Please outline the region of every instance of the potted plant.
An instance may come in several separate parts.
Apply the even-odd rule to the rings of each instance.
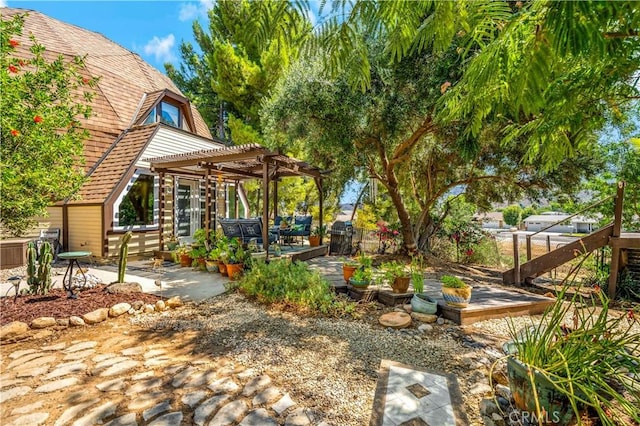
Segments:
[[[454,276],[444,275],[441,278],[442,285],[441,289],[443,298],[448,305],[462,308],[466,307],[470,301],[472,288],[459,278]]]
[[[235,280],[240,276],[244,267],[245,256],[245,252],[240,241],[234,238],[229,244],[226,258],[225,262],[227,273],[230,279]]]
[[[392,288],[394,293],[406,293],[410,283],[411,277],[405,270],[404,265],[395,260],[388,262],[382,262],[381,267],[384,272],[384,277]]]
[[[198,267],[203,270],[207,269],[206,268],[206,264],[205,259],[207,256],[207,248],[203,245],[195,244],[191,246],[189,254],[192,260],[192,267]]]
[[[226,260],[228,256],[229,244],[229,240],[224,236],[220,236],[216,241],[215,246],[218,263],[219,272],[223,275],[227,275]]]
[[[579,423],[586,410],[597,415],[601,421],[595,423],[606,425],[640,423],[640,399],[638,395],[640,367],[639,363],[640,333],[634,324],[636,314],[632,309],[625,314],[612,314],[609,310],[609,299],[597,288],[594,296],[586,301],[579,289],[565,284],[559,293],[555,302],[543,315],[540,322],[517,332],[513,322],[509,323],[512,342],[505,345],[508,349],[507,369],[509,384],[516,406],[542,419],[558,424]],[[572,287],[576,290],[569,301],[565,302],[566,291]],[[570,325],[565,324],[566,319],[573,321]]]
[[[350,259],[344,259],[342,267],[344,280],[348,283],[350,278],[351,278],[358,267],[359,265],[357,261]]]
[[[179,242],[177,238],[174,234],[171,234],[169,238],[168,238],[166,242],[167,248],[170,251],[174,251],[179,246]]]
[[[351,277],[350,276],[349,282],[352,286],[362,288],[366,288],[370,284],[372,277],[372,273],[371,269],[363,266],[359,266],[355,271]]]
[[[178,263],[183,267],[191,266],[192,260],[190,256],[190,248],[184,245],[180,245],[175,249],[174,254],[174,260]]]
[[[309,244],[311,247],[315,247],[320,245],[320,240],[326,236],[327,229],[326,225],[321,225],[323,226],[316,226],[309,237]]]
[[[429,314],[435,314],[437,311],[437,302],[428,295],[423,293],[424,287],[424,279],[423,275],[424,265],[424,258],[420,255],[414,255],[410,266],[411,280],[411,284],[413,288],[414,294],[410,302],[413,312]]]
[[[220,252],[218,248],[213,248],[208,254],[206,260],[205,260],[207,272],[212,272],[214,273],[219,271],[218,262],[220,256]]]

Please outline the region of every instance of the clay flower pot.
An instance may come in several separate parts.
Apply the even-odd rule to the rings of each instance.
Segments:
[[[462,308],[466,307],[470,301],[472,288],[471,286],[467,286],[463,288],[458,288],[448,287],[442,286],[442,294],[443,298],[447,304],[454,307],[458,307]]]
[[[181,254],[179,258],[180,263],[181,267],[186,267],[191,266],[192,260],[189,254]]]
[[[409,287],[410,281],[410,276],[399,276],[401,277],[396,277],[391,285],[394,293],[406,293]]]
[[[218,265],[219,271],[223,276],[226,276],[227,275],[227,271],[226,264],[222,261],[218,261]]]
[[[241,275],[244,268],[244,266],[241,262],[237,264],[226,264],[226,270],[227,274],[231,280],[237,280],[240,276]]]
[[[357,266],[348,264],[343,264],[343,277],[347,284],[354,273],[357,268]]]

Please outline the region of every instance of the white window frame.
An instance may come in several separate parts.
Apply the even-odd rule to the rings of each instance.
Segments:
[[[126,231],[130,230],[134,231],[151,230],[155,230],[159,229],[159,178],[157,174],[155,174],[148,170],[137,170],[134,174],[116,200],[113,205],[113,215],[112,219],[114,224],[113,229],[115,231]],[[153,216],[153,224],[145,225],[133,225],[123,226],[119,225],[119,219],[118,214],[120,205],[122,201],[140,175],[148,175],[154,177],[153,193],[154,197]]]

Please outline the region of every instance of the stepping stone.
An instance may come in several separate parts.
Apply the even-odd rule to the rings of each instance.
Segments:
[[[144,364],[145,368],[151,368],[164,365],[173,361],[171,357],[166,356],[162,356],[162,357],[153,358],[146,360]]]
[[[115,364],[126,361],[130,360],[130,358],[124,357],[115,356],[113,357],[107,357],[107,359],[104,359],[98,362],[97,363],[94,367],[92,371],[94,374],[100,370],[103,369],[110,367]]]
[[[411,324],[411,316],[405,312],[391,312],[382,315],[379,319],[380,324],[386,327],[390,327],[395,329],[399,329],[409,327]]]
[[[255,376],[257,373],[255,369],[250,368],[238,373],[237,376],[241,379],[246,379]]]
[[[77,343],[64,350],[65,353],[71,353],[95,348],[97,346],[97,342],[95,341],[87,341],[83,342]]]
[[[88,350],[78,351],[70,353],[63,358],[63,360],[67,361],[74,360],[81,360],[88,357],[96,352],[95,351],[94,349],[86,349]]]
[[[122,355],[128,356],[137,355],[144,353],[145,349],[143,346],[135,346],[137,347],[128,348],[121,351]]]
[[[132,411],[136,411],[142,409],[151,405],[162,399],[166,399],[168,396],[165,392],[159,391],[155,391],[146,393],[133,400],[128,404],[127,408]]]
[[[69,378],[63,379],[47,383],[36,388],[34,392],[41,393],[48,393],[63,389],[74,385],[79,383],[79,379],[75,377],[71,377]]]
[[[235,393],[239,389],[239,385],[232,379],[228,377],[223,378],[215,381],[209,384],[207,387],[215,393]]]
[[[135,368],[141,364],[137,361],[133,360],[129,360],[122,362],[113,365],[106,370],[101,373],[100,372],[100,376],[105,377],[121,374],[125,372]]]
[[[173,426],[178,425],[182,422],[183,416],[183,412],[173,412],[164,415],[160,417],[152,422],[147,425],[149,426]]]
[[[58,351],[63,349],[66,347],[66,343],[63,342],[58,344],[47,346],[45,346],[41,347],[41,350],[44,351]]]
[[[277,426],[278,422],[268,414],[270,413],[264,408],[259,408],[248,413],[244,418],[239,424],[239,426]]]
[[[155,377],[155,372],[153,371],[144,371],[146,372],[139,373],[131,377],[131,380],[136,381],[145,379],[153,377]]]
[[[16,419],[12,422],[5,425],[8,426],[25,426],[23,425],[36,426],[41,425],[45,423],[49,416],[49,413],[43,412],[34,413],[23,416]]]
[[[112,353],[106,353],[102,354],[99,354],[93,357],[92,360],[92,361],[96,363],[100,363],[106,360],[111,359],[117,358],[117,355]]]
[[[285,426],[306,426],[311,424],[311,423],[303,408],[300,407],[296,409],[288,415],[285,421]]]
[[[117,418],[105,424],[104,426],[138,426],[135,413],[130,413],[125,415],[124,415]]]
[[[100,402],[100,399],[93,399],[93,400],[78,404],[71,407],[64,411],[62,414],[54,424],[54,426],[63,426],[69,422],[78,415],[86,410],[87,408]]]
[[[171,409],[171,399],[167,399],[144,411],[143,410],[142,416],[145,421],[147,421],[152,418],[158,415],[166,412]]]
[[[25,381],[24,380],[12,379],[10,380],[0,380],[0,389],[16,385],[21,383]]]
[[[49,364],[39,367],[33,368],[23,371],[18,372],[16,375],[17,378],[19,378],[34,377],[46,374],[49,369]]]
[[[261,375],[250,380],[245,386],[242,392],[242,396],[250,396],[271,384],[271,378],[266,375]]]
[[[98,424],[102,423],[103,419],[107,418],[115,414],[117,408],[117,404],[112,401],[111,401],[99,406],[92,410],[86,415],[73,423],[73,426],[86,426]]]
[[[125,388],[125,378],[117,378],[100,383],[95,386],[99,391],[105,392],[119,391]]]
[[[3,403],[7,401],[16,397],[22,396],[31,391],[31,387],[27,386],[23,386],[19,387],[10,388],[6,390],[0,391],[0,403]]]
[[[162,355],[166,354],[166,350],[162,349],[156,349],[148,351],[144,354],[144,358],[147,359],[154,358],[160,355]]]
[[[252,405],[256,406],[266,404],[274,401],[282,396],[282,395],[279,389],[275,387],[268,387],[259,393],[253,398]]]
[[[71,364],[60,367],[52,371],[44,377],[45,380],[49,380],[55,378],[71,374],[83,371],[85,371],[87,367],[85,363],[74,363],[76,364]]]
[[[152,389],[158,387],[162,384],[162,378],[153,378],[147,379],[136,383],[127,390],[126,395],[132,395],[141,393],[148,389]]]
[[[43,364],[50,363],[56,360],[56,356],[48,354],[41,352],[32,353],[16,359],[9,364],[6,368],[8,370],[13,369],[18,370],[22,370],[39,366]]]
[[[176,388],[181,387],[198,369],[194,367],[188,367],[188,368],[177,374],[174,378],[172,382],[172,386]]]
[[[218,409],[218,407],[229,399],[229,395],[220,395],[212,397],[206,400],[195,410],[193,419],[193,423],[198,426],[204,425],[209,416]]]
[[[245,414],[248,410],[247,404],[242,400],[236,400],[227,404],[221,408],[208,425],[211,426],[224,426],[234,424],[238,422]]]
[[[25,350],[20,350],[13,352],[9,355],[9,358],[14,359],[16,359],[22,357],[26,355],[32,354],[37,352],[36,350],[32,349],[27,349]]]
[[[181,402],[185,405],[187,405],[192,408],[205,398],[207,394],[206,391],[194,391],[196,392],[189,393],[183,396],[181,400]]]
[[[278,415],[280,415],[288,409],[296,404],[291,398],[288,393],[286,394],[277,402],[271,407]]]
[[[185,365],[183,364],[179,365],[178,365],[167,367],[164,371],[167,375],[172,376],[176,375],[178,372],[184,368],[185,368]]]
[[[211,370],[207,371],[200,371],[193,374],[188,382],[183,385],[183,387],[198,387],[204,385],[217,378],[217,376],[215,372]]]
[[[42,407],[43,403],[43,401],[37,401],[37,402],[21,407],[12,410],[11,415],[26,414],[30,413]]]

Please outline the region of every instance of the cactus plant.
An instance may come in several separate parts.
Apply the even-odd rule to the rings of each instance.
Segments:
[[[37,292],[40,294],[47,294],[50,289],[51,289],[52,283],[51,264],[53,260],[53,256],[51,244],[47,241],[42,243],[40,252],[38,272],[39,291]]]
[[[32,242],[30,242],[27,247],[26,256],[27,254],[27,276],[28,274],[27,283],[29,286],[29,293],[33,294],[37,294],[38,285],[37,266],[37,253],[35,244]]]
[[[128,245],[133,235],[131,231],[127,231],[122,238],[121,243],[119,254],[118,273],[118,278],[117,282],[120,283],[124,282],[125,273],[127,262],[128,249]]]

